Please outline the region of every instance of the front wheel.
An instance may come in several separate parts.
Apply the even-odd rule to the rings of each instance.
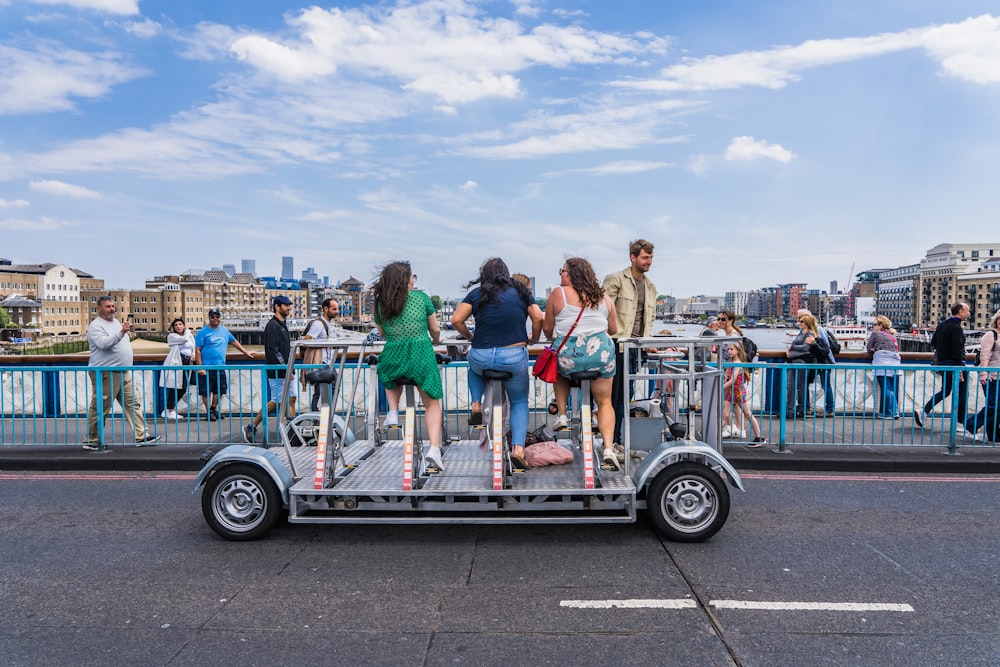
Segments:
[[[669,466],[658,474],[650,485],[647,494],[646,511],[655,528],[669,540],[680,542],[699,542],[708,539],[720,530],[727,520],[730,507],[729,492],[720,476],[709,467],[698,463],[685,462]]]
[[[282,501],[277,486],[268,474],[258,466],[240,463],[227,465],[212,475],[206,483],[202,496],[202,508],[204,517],[211,528],[223,538],[235,541],[249,541],[261,537],[276,524],[282,507]]]

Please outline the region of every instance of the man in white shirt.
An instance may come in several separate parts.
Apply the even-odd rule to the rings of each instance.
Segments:
[[[303,337],[304,340],[313,339],[321,340],[330,338],[330,332],[333,322],[339,312],[339,305],[333,298],[325,298],[321,305],[321,316],[310,322]],[[304,363],[321,363],[329,365],[333,352],[331,348],[324,348],[322,352],[322,358],[317,360],[305,358],[307,353],[304,353]],[[319,411],[320,393],[320,386],[314,384],[310,407],[313,412]],[[306,372],[302,374],[303,380]]]
[[[102,447],[98,426],[98,377],[100,377],[100,392],[103,405],[102,421],[110,413],[115,399],[122,405],[125,418],[133,429],[136,446],[153,445],[161,436],[147,434],[143,407],[135,398],[131,370],[89,372],[92,388],[88,412],[88,438],[83,447],[88,450],[97,451]],[[128,334],[132,328],[131,322],[122,323],[115,318],[116,307],[112,296],[100,296],[97,301],[97,317],[88,327],[87,334],[90,353],[88,367],[117,367],[133,365],[133,353]]]

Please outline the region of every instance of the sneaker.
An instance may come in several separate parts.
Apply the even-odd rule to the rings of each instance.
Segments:
[[[389,411],[386,416],[383,423],[383,428],[398,427],[400,424],[398,411]]]
[[[166,419],[167,417],[167,411],[165,410],[160,412],[160,418]]]
[[[170,421],[179,421],[179,416],[175,410],[166,410],[164,415],[164,419]]]
[[[607,448],[603,450],[602,460],[604,464],[609,466],[614,470],[620,470],[621,466],[620,462],[615,452],[612,448]]]
[[[913,415],[913,419],[916,424],[919,428],[924,428],[924,421],[928,414],[923,408],[919,410],[914,410]]]
[[[758,437],[753,439],[753,440],[748,446],[752,448],[757,448],[762,447],[768,443],[767,439],[762,437]]]
[[[221,419],[218,409],[214,408],[213,408],[211,409],[210,410],[210,420],[212,421],[216,421],[220,419]]]
[[[956,424],[956,436],[961,437],[973,437],[973,433],[966,430],[965,427],[960,424]]]
[[[438,471],[443,472],[444,468],[441,455],[441,451],[439,447],[430,447],[425,454],[425,459],[429,467],[435,467]]]
[[[747,433],[744,429],[739,432],[739,437],[742,441],[747,439]]]
[[[564,414],[559,416],[552,427],[554,431],[560,431],[569,429],[568,417]]]
[[[160,440],[162,436],[158,435],[147,435],[146,437],[137,439],[135,440],[136,447],[150,446],[154,446]]]
[[[721,437],[724,438],[728,438],[732,437],[732,428],[728,425],[722,426]]]
[[[83,450],[94,451],[99,451],[100,447],[99,443],[86,443],[82,445]]]
[[[973,440],[976,442],[983,443],[987,442],[987,438],[985,433],[981,434],[978,434],[974,435]]]
[[[255,438],[255,428],[251,425],[245,425],[242,430],[242,437],[244,442],[248,444],[254,444]]]

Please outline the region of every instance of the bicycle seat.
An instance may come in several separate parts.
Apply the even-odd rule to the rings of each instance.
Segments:
[[[595,370],[593,371],[586,371],[571,373],[567,378],[572,386],[580,386],[580,383],[584,381],[589,381],[601,378],[601,372]]]
[[[379,362],[379,356],[376,354],[370,354],[365,356],[362,363],[372,366],[376,366]]]
[[[488,380],[500,380],[502,381],[511,379],[512,373],[508,371],[501,371],[493,369],[483,369],[482,376]]]
[[[393,379],[393,383],[397,386],[418,386],[417,382],[411,378],[403,377]]]

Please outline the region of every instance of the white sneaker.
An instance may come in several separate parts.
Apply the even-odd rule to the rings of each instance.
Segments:
[[[621,466],[619,459],[613,448],[607,448],[603,450],[602,458],[604,464],[609,466],[614,470],[620,470]]]
[[[972,437],[973,433],[968,432],[961,424],[956,424],[956,435],[959,437]]]
[[[443,472],[444,468],[441,455],[441,451],[439,447],[430,447],[425,454],[425,458],[428,465],[437,469],[438,471]]]
[[[740,430],[739,435],[741,440],[746,440],[747,438],[747,432],[744,430]]]
[[[555,431],[567,430],[569,427],[568,418],[565,414],[559,416],[556,420],[552,428]]]
[[[390,411],[385,418],[383,424],[383,428],[398,427],[400,423],[398,411]]]
[[[722,426],[721,437],[724,438],[728,438],[732,437],[732,428],[728,425]]]
[[[987,438],[985,433],[981,434],[978,434],[973,437],[973,441],[983,443],[987,442]]]
[[[160,412],[160,418],[166,419],[167,417],[166,410]]]
[[[175,421],[179,421],[179,416],[175,410],[166,410],[164,415],[165,420]]]

